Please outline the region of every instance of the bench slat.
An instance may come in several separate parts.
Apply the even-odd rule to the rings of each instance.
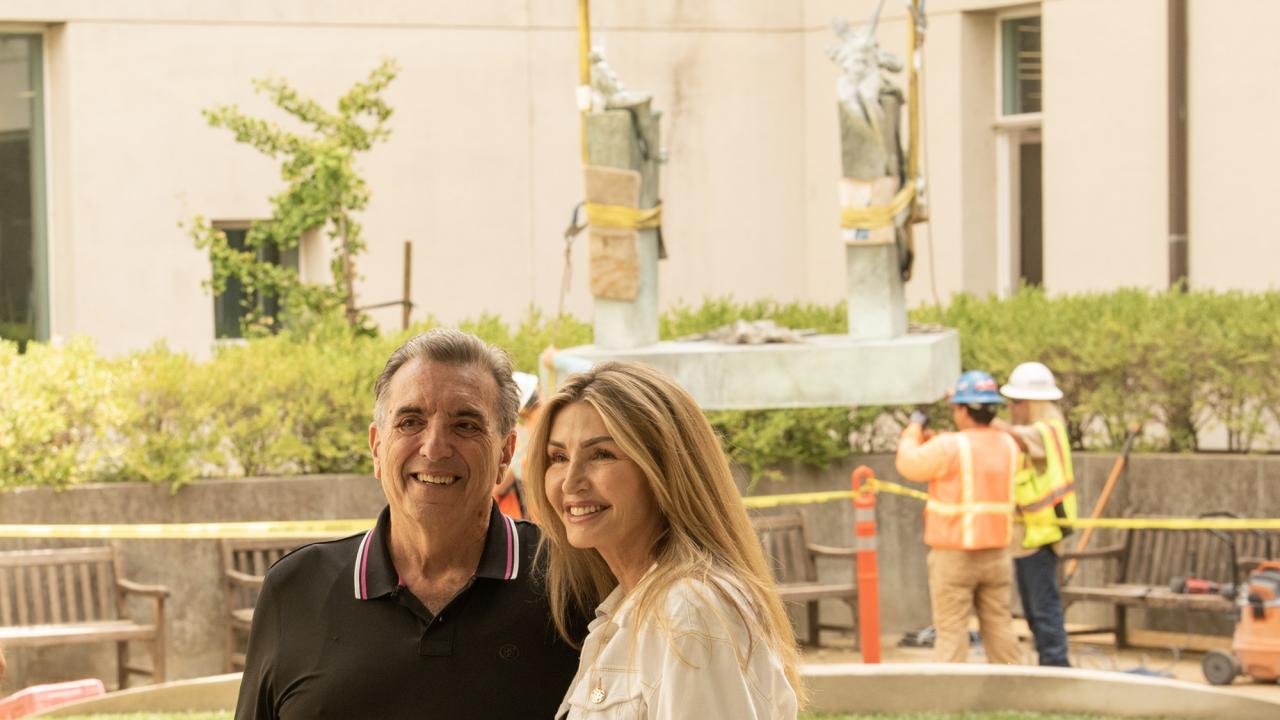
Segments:
[[[4,551],[0,555],[0,567],[22,567],[34,565],[63,564],[69,562],[94,562],[106,560],[111,560],[110,547],[85,547],[84,548],[50,549]]]
[[[33,623],[38,625],[46,623],[45,603],[41,589],[40,565],[27,565],[26,571],[30,588],[29,600],[33,611]]]
[[[135,623],[130,621],[109,621],[93,623],[31,625],[0,628],[0,643],[15,646],[42,646],[60,644],[71,642],[92,642],[108,640],[134,640],[149,639],[155,635],[155,626]]]
[[[95,564],[96,570],[97,605],[95,612],[97,619],[103,619],[113,616],[111,610],[112,606],[110,593],[114,588],[114,584],[110,564],[106,562],[99,562]]]
[[[10,572],[8,568],[0,567],[0,624],[7,626],[12,625],[14,621],[11,597]]]
[[[92,587],[89,563],[78,563],[78,572],[80,581],[79,588],[82,611],[82,618],[86,621],[101,619],[96,613],[92,599]]]
[[[26,588],[26,574],[21,566],[14,569],[16,595],[15,600],[19,625],[26,625],[30,624],[28,608],[28,598]]]
[[[47,566],[44,570],[47,583],[47,593],[49,600],[49,618],[50,622],[55,623],[68,622],[69,618],[63,617],[61,598],[58,585],[59,566]]]
[[[71,564],[63,565],[61,569],[64,595],[65,617],[65,622],[77,622],[81,620],[76,601],[74,568]]]
[[[796,602],[825,599],[848,599],[856,594],[856,587],[853,583],[839,584],[825,584],[813,583],[781,586],[778,589],[778,594],[785,601],[792,601]]]

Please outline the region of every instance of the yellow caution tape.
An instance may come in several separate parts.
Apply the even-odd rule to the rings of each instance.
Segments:
[[[888,226],[893,224],[897,215],[908,207],[915,195],[915,188],[911,183],[900,189],[888,205],[874,206],[860,208],[850,207],[843,208],[841,212],[841,227],[847,229],[873,229]]]
[[[283,537],[326,539],[363,532],[374,525],[374,519],[342,519],[338,520],[137,524],[0,524],[0,538],[149,539],[237,539]],[[1079,518],[1072,520],[1053,518],[1037,520],[1032,523],[1080,528],[1201,530],[1280,530],[1280,518],[1216,518]],[[846,490],[744,497],[746,507],[758,509],[853,500],[858,493]],[[860,492],[887,493],[927,501],[927,493],[895,483],[871,477]],[[1016,521],[1025,522],[1020,516]]]
[[[16,538],[136,539],[235,539],[283,537],[326,539],[363,532],[374,525],[374,519],[350,520],[233,522],[145,524],[14,524],[0,525],[0,537]]]
[[[646,209],[641,209],[624,206],[611,205],[592,203],[584,203],[589,225],[599,227],[626,229],[647,229],[659,227],[661,223],[661,203],[652,208]]]
[[[788,494],[765,496],[753,496],[743,498],[744,504],[749,508],[769,508],[792,505],[809,504],[816,504],[840,500],[850,500],[856,495],[850,491],[826,491],[819,492]]]
[[[926,492],[904,486],[900,484],[884,481],[878,479],[873,477],[867,481],[866,486],[872,492],[884,492],[912,498],[927,502],[930,498]]]
[[[1067,519],[1051,518],[1034,520],[1029,524],[1080,528],[1117,529],[1221,530],[1280,530],[1280,518],[1087,518]],[[853,499],[857,494],[850,491],[826,491],[817,492],[745,497],[744,504],[749,508],[769,508],[793,505],[814,504]],[[928,501],[927,493],[895,483],[870,477],[860,492],[887,493]],[[1019,516],[1014,521],[1026,523],[1025,519]]]
[[[1280,530],[1280,518],[1079,518],[1072,520],[1054,518],[1042,520],[1038,520],[1026,524],[1067,526],[1077,528],[1199,530]],[[1015,520],[1026,523],[1021,516]]]

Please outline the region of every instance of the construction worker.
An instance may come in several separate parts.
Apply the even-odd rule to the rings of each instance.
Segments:
[[[517,371],[512,373],[519,392],[519,412],[515,429],[517,438],[513,457],[501,479],[494,489],[493,495],[499,506],[499,510],[505,515],[514,519],[526,519],[526,511],[523,492],[521,485],[527,450],[527,435],[538,406],[538,376]]]
[[[926,414],[917,411],[902,434],[896,457],[896,468],[905,479],[928,483],[924,541],[929,546],[928,571],[931,606],[935,629],[934,660],[944,662],[965,662],[969,644],[968,620],[976,609],[982,641],[989,662],[1013,665],[1021,660],[1010,613],[1012,578],[1008,547],[1011,540],[1014,478],[1021,462],[1019,449],[1009,434],[989,427],[1003,401],[993,378],[986,372],[975,370],[962,374],[950,396],[953,419],[958,431],[939,434],[925,441]]]
[[[1016,367],[1000,391],[1009,401],[1012,426],[997,419],[992,426],[1007,431],[1018,443],[1027,459],[1019,473],[1015,487],[1015,500],[1026,524],[1016,527],[1013,550],[1016,581],[1026,620],[1034,638],[1040,665],[1069,667],[1067,636],[1059,587],[1057,543],[1072,529],[1036,521],[1076,518],[1076,499],[1069,441],[1063,417],[1055,402],[1063,396],[1050,369],[1039,362],[1027,362]]]

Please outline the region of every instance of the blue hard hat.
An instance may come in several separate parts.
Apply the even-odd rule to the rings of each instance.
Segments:
[[[959,405],[980,404],[1004,404],[1004,399],[999,392],[999,386],[991,375],[981,370],[971,370],[962,374],[956,383],[954,394],[951,399],[951,403]]]

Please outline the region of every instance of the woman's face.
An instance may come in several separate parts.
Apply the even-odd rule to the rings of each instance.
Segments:
[[[550,504],[564,525],[569,543],[579,549],[595,548],[600,553],[623,585],[634,584],[652,562],[651,549],[662,529],[661,515],[649,484],[638,465],[625,455],[609,433],[599,413],[585,402],[576,402],[563,407],[553,419],[548,436],[545,488]]]

